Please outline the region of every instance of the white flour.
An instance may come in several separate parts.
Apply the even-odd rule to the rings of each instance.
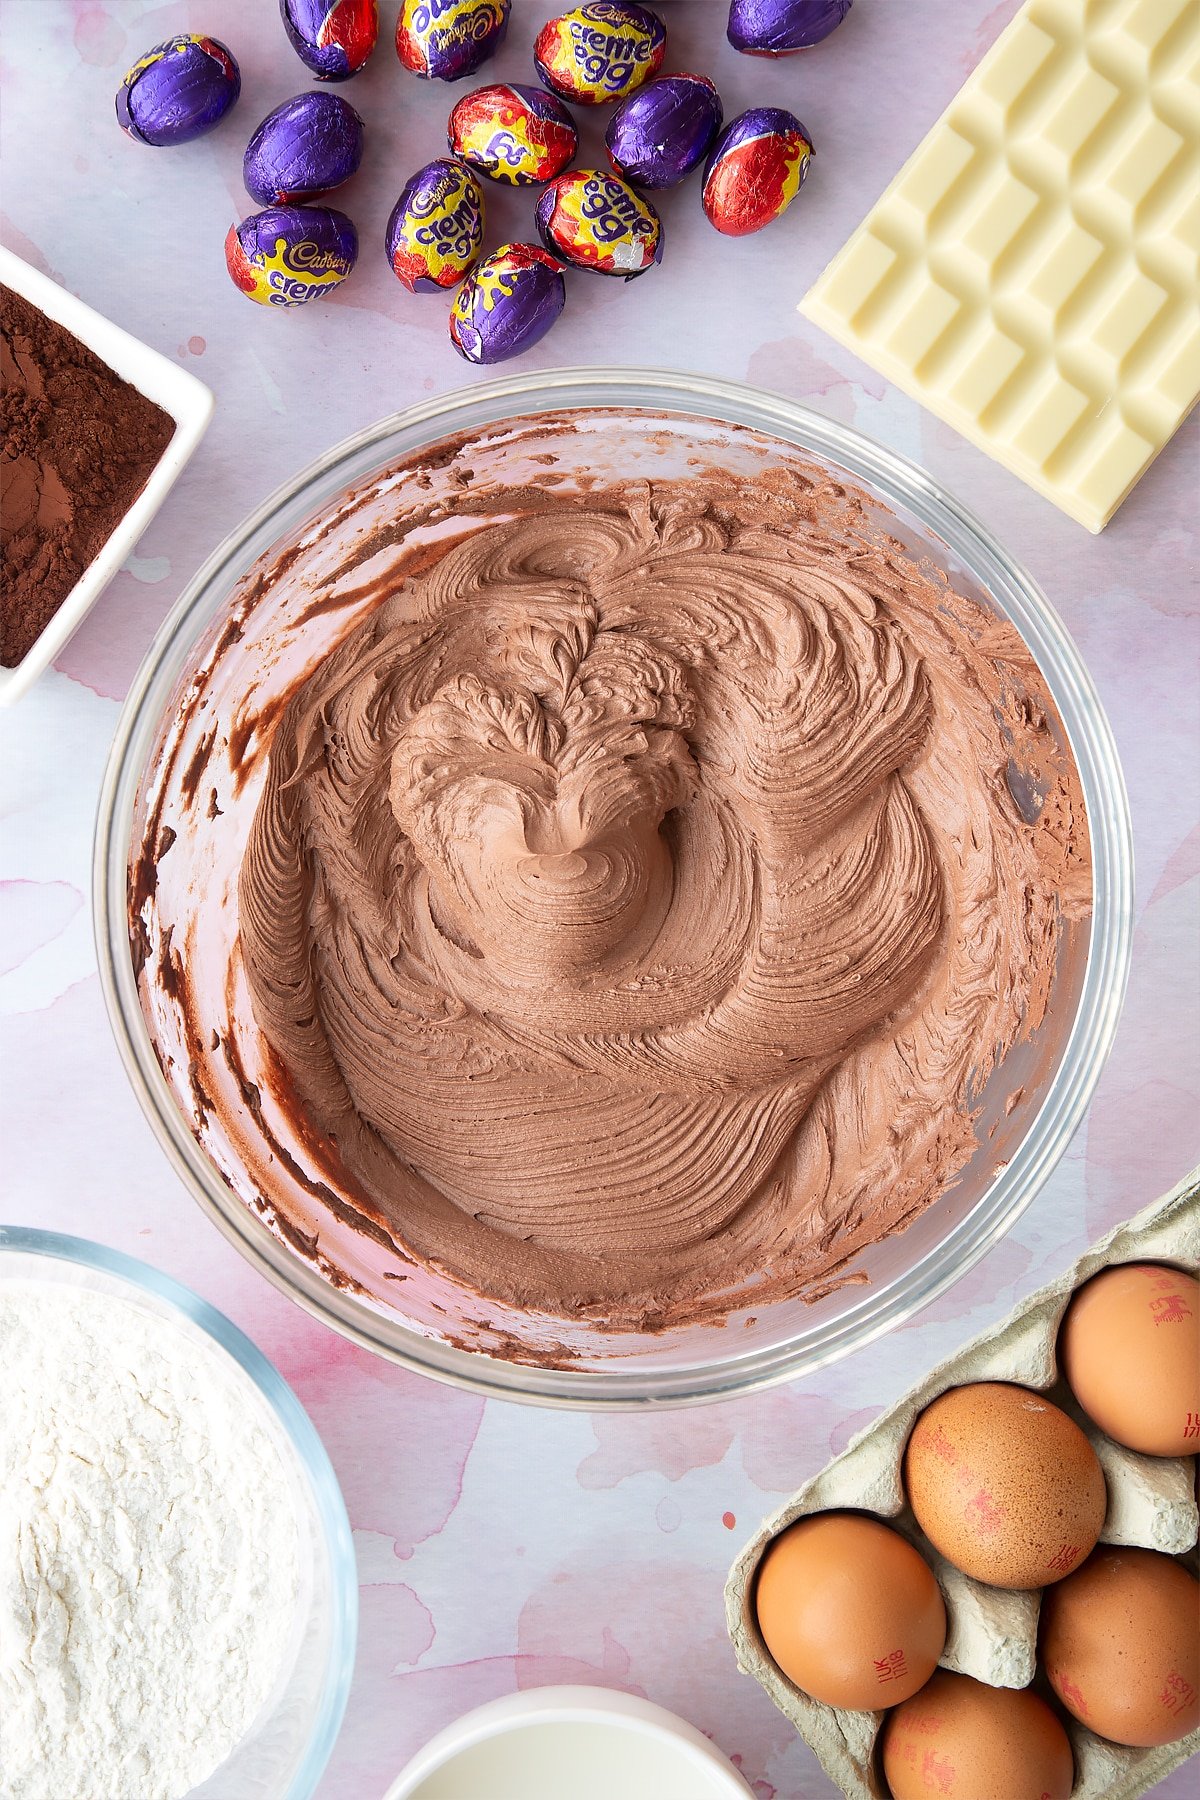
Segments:
[[[164,1318],[117,1294],[32,1279],[0,1286],[0,1797],[4,1800],[178,1800],[219,1765],[252,1723],[291,1655],[299,1581],[299,1531],[291,1478],[268,1431],[265,1404],[232,1360]]]

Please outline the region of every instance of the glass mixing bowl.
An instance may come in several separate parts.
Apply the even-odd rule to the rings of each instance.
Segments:
[[[871,1341],[909,1317],[979,1260],[1029,1204],[1058,1161],[1088,1104],[1116,1028],[1131,953],[1132,847],[1125,792],[1111,732],[1080,657],[1044,596],[979,524],[916,467],[852,431],[782,399],[718,380],[600,368],[511,377],[417,405],[341,444],[262,505],[195,576],[150,648],[120,718],[101,796],[95,856],[95,903],[101,978],[119,1049],[142,1106],[186,1185],[241,1253],[300,1304],[356,1342],[419,1371],[501,1396],[592,1407],[713,1400],[805,1373]],[[868,493],[879,524],[915,558],[1015,625],[1041,668],[1082,782],[1092,841],[1094,891],[1091,917],[1064,925],[1051,1004],[1040,1030],[1012,1050],[981,1095],[976,1153],[947,1191],[902,1231],[857,1258],[854,1281],[809,1304],[800,1299],[732,1312],[724,1326],[611,1336],[585,1324],[547,1325],[466,1292],[442,1274],[401,1264],[394,1250],[339,1220],[301,1139],[273,1102],[236,955],[236,875],[259,793],[278,698],[356,622],[370,599],[329,607],[254,606],[257,579],[283,556],[317,580],[327,553],[316,520],[383,517],[406,479],[445,497],[450,515],[462,468],[516,482],[547,480],[546,448],[557,455],[554,479],[685,475],[699,466],[756,474],[782,459],[819,465]],[[189,988],[226,1007],[238,1048],[190,1028],[169,978],[139,984],[137,964],[146,953],[161,966],[186,945]],[[230,749],[210,802],[193,807],[198,782],[207,791],[213,741]],[[568,1345],[566,1366],[547,1366],[546,1342]],[[550,416],[571,412],[573,429],[559,432]],[[154,894],[141,891],[145,869],[153,869]]]
[[[49,1281],[120,1296],[229,1356],[261,1397],[263,1412],[284,1467],[291,1470],[296,1515],[308,1557],[307,1578],[298,1604],[293,1657],[249,1732],[187,1800],[259,1800],[267,1793],[282,1800],[311,1800],[327,1764],[343,1718],[353,1674],[358,1618],[357,1570],[349,1522],[335,1473],[309,1416],[273,1365],[228,1319],[187,1288],[143,1262],[89,1240],[30,1228],[0,1226],[0,1282]]]

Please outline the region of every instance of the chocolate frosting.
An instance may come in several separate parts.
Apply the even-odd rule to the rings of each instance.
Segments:
[[[472,528],[377,608],[299,687],[280,720],[240,879],[240,937],[256,1015],[307,1124],[325,1137],[377,1226],[484,1294],[565,1317],[586,1314],[634,1327],[721,1316],[734,1296],[798,1291],[928,1203],[973,1150],[972,1096],[1014,1040],[1039,1022],[1052,981],[1060,911],[1088,905],[1090,882],[1082,798],[1048,727],[1036,669],[1016,634],[881,541],[846,540],[836,504],[785,482],[715,488],[703,481],[517,504]]]

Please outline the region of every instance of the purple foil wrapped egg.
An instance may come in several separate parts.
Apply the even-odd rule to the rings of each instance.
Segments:
[[[769,56],[786,55],[814,46],[832,33],[850,10],[852,0],[731,0],[727,30],[728,39],[735,49],[745,54]]]
[[[723,108],[715,86],[706,76],[679,74],[652,81],[625,100],[612,116],[604,139],[616,172],[636,185],[653,189],[670,187],[682,181],[705,157],[722,123]]]
[[[449,326],[451,340],[465,360],[477,364],[492,364],[522,354],[546,334],[562,312],[566,293],[563,271],[551,254],[536,246],[518,243],[503,246],[483,259],[461,285],[451,311]]]
[[[238,64],[226,46],[212,37],[184,33],[163,42],[139,58],[126,73],[116,95],[116,116],[123,130],[135,140],[156,147],[168,147],[189,142],[214,128],[238,100],[242,84]]]
[[[402,0],[396,27],[396,50],[401,64],[422,78],[454,81],[474,74],[504,41],[512,0]]]
[[[445,158],[430,162],[407,181],[389,218],[385,238],[389,265],[398,279],[412,292],[438,292],[459,283],[476,263],[482,250],[485,222],[484,195],[475,173],[455,159]]]
[[[251,215],[230,229],[225,242],[226,263],[232,280],[252,301],[275,307],[293,307],[324,296],[341,283],[352,270],[359,254],[357,234],[351,219],[332,209],[301,206],[270,207]]]
[[[563,173],[540,195],[535,215],[539,235],[550,252],[574,267],[624,279],[634,279],[662,259],[663,236],[661,220],[654,206],[620,177],[599,169]]]
[[[280,12],[287,35],[298,56],[319,80],[337,81],[348,79],[362,68],[375,47],[378,36],[378,0],[280,0]]]
[[[705,168],[702,201],[706,216],[718,231],[731,236],[747,235],[759,230],[780,216],[794,200],[805,177],[813,150],[811,138],[797,117],[783,108],[751,108],[730,123],[719,135]]]
[[[569,112],[556,97],[530,85],[498,84],[476,89],[459,100],[450,113],[448,131],[449,148],[458,158],[492,179],[521,187],[551,180],[569,164],[578,150],[578,130]]]
[[[650,8],[607,0],[591,0],[547,21],[537,36],[534,53],[535,67],[544,85],[564,100],[583,105],[599,105],[623,99],[657,74],[665,53],[666,33],[662,20]]]
[[[327,90],[311,90],[287,100],[265,117],[253,134],[246,149],[243,166],[244,183],[251,197],[261,205],[279,205],[305,201],[337,188],[356,172],[362,160],[365,126],[357,111],[341,96]]]

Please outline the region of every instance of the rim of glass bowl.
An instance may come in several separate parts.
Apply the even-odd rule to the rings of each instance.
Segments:
[[[266,499],[218,548],[192,579],[157,634],[133,682],[117,727],[99,798],[93,888],[100,978],[117,1046],[143,1111],[192,1194],[249,1262],[303,1307],[353,1341],[423,1373],[498,1397],[585,1408],[695,1403],[746,1393],[816,1370],[900,1325],[966,1273],[1020,1216],[1061,1158],[1091,1098],[1116,1030],[1129,969],[1132,936],[1133,848],[1127,797],[1113,737],[1094,685],[1073,642],[1038,586],[973,516],[915,464],[855,431],[785,399],[734,382],[649,369],[577,368],[513,376],[418,403],[341,442]],[[335,1288],[293,1253],[219,1180],[174,1101],[156,1059],[137,993],[127,935],[127,871],[135,795],[163,709],[198,636],[237,581],[263,552],[339,491],[389,463],[458,431],[549,411],[608,407],[647,409],[749,427],[815,453],[871,485],[883,500],[905,507],[970,567],[1011,617],[1050,684],[1079,769],[1092,837],[1094,900],[1086,968],[1077,1012],[1052,1085],[1023,1140],[980,1199],[925,1257],[838,1317],[774,1345],[675,1368],[548,1369],[505,1361],[429,1339]]]
[[[231,1320],[189,1288],[145,1262],[92,1240],[35,1228],[0,1225],[0,1257],[13,1252],[44,1257],[102,1271],[161,1298],[214,1340],[243,1370],[279,1420],[293,1448],[311,1492],[330,1562],[330,1602],[333,1612],[330,1655],[304,1758],[280,1800],[310,1800],[326,1767],[343,1720],[354,1670],[358,1627],[358,1593],[356,1560],[348,1516],[337,1478],[322,1440],[299,1399],[269,1359]]]

